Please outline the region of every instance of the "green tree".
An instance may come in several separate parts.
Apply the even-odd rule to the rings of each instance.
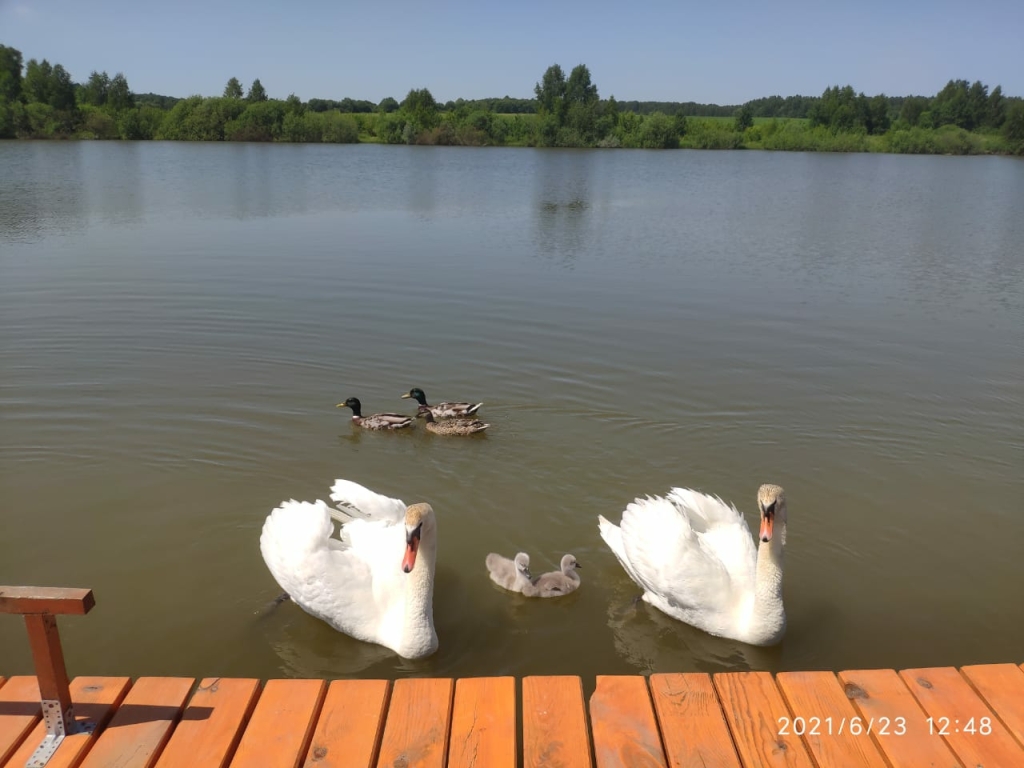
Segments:
[[[242,86],[239,80],[235,77],[231,77],[226,85],[223,93],[223,97],[230,98],[242,99],[244,95]]]
[[[246,100],[253,103],[260,102],[268,101],[268,96],[258,77],[253,82],[247,95]]]
[[[1006,100],[1002,92],[1001,86],[997,85],[991,92],[989,96],[987,105],[985,125],[994,128],[998,128],[1002,126],[1006,118]]]
[[[49,104],[52,90],[52,79],[53,69],[51,64],[45,58],[40,62],[35,59],[30,59],[26,64],[24,77],[22,81],[22,89],[26,102],[31,103]]]
[[[300,98],[293,93],[289,95],[285,101],[285,108],[287,113],[292,114],[292,113],[302,115],[305,111],[305,107]]]
[[[399,103],[392,97],[386,97],[381,100],[377,107],[378,111],[386,114],[394,112],[399,109]]]
[[[75,87],[70,75],[62,65],[58,64],[53,67],[52,74],[52,87],[49,104],[56,110],[72,112],[76,109]]]
[[[107,101],[110,84],[110,78],[106,72],[101,72],[93,71],[85,84],[81,86],[78,92],[78,96],[80,103],[99,107],[104,105]]]
[[[0,45],[0,103],[5,101],[9,103],[17,101],[22,97],[22,55],[20,51],[11,47]]]
[[[119,72],[110,80],[110,84],[107,93],[107,106],[112,112],[117,113],[127,109],[131,109],[135,107],[134,95],[131,91],[124,75]]]
[[[1003,127],[1003,134],[1010,144],[1016,154],[1024,154],[1024,101],[1016,100],[1007,108],[1005,121]]]
[[[912,96],[905,99],[900,109],[899,120],[911,127],[918,125],[921,114],[927,110],[929,105],[929,98],[917,96]]]
[[[535,93],[538,104],[538,112],[543,115],[551,115],[555,117],[556,125],[561,125],[567,84],[563,70],[558,64],[552,64],[545,72],[540,82],[535,84]]]
[[[735,113],[734,124],[734,130],[740,132],[752,127],[754,123],[752,110],[749,105],[745,104]]]
[[[413,143],[418,135],[423,131],[435,128],[439,121],[437,104],[433,96],[427,88],[411,89],[401,104],[400,113],[406,124],[404,129],[405,139],[408,143]]]

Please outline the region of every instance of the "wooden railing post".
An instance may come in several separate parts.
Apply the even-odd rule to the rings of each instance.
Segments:
[[[58,630],[56,616],[61,614],[84,615],[94,606],[95,601],[91,590],[35,587],[0,587],[0,613],[21,614],[25,619],[40,693],[42,714],[47,733],[43,741],[27,763],[27,768],[42,768],[67,734],[92,731],[93,723],[77,722],[74,718],[67,673]]]

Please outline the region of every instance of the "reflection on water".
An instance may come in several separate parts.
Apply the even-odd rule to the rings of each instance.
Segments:
[[[562,267],[571,269],[579,256],[585,254],[595,230],[587,222],[591,209],[591,180],[594,164],[583,151],[559,151],[549,153],[536,174],[535,191],[536,245],[540,254]]]
[[[98,611],[67,625],[65,644],[72,667],[99,674],[367,675],[608,674],[686,670],[899,667],[1007,661],[1024,645],[1022,473],[1024,422],[1024,217],[1024,164],[1006,158],[907,158],[894,156],[229,144],[4,142],[0,144],[0,475],[3,582],[91,586]],[[388,496],[433,503],[439,522],[435,657],[413,663],[340,635],[288,602],[266,611],[278,591],[258,552],[262,520],[283,498],[323,499],[335,477],[348,477]],[[778,649],[753,649],[706,635],[633,601],[637,590],[597,534],[597,514],[615,521],[632,498],[684,485],[719,494],[753,517],[753,494],[761,482],[779,482],[791,500],[785,592],[789,631]],[[370,412],[407,410],[399,395],[417,385],[435,399],[484,401],[485,440],[444,439],[418,428],[390,435],[359,430],[335,404],[356,395]],[[531,600],[495,588],[483,568],[486,553],[521,550],[547,571],[569,550],[583,563],[581,588],[562,600]],[[5,675],[32,667],[20,623],[0,622]],[[971,632],[949,633],[951,617]]]

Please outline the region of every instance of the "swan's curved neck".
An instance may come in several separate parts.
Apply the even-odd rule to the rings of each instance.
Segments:
[[[782,590],[784,550],[785,526],[777,526],[770,542],[759,544],[756,568],[755,599],[753,608],[755,616],[779,615],[782,608]]]
[[[421,626],[425,620],[432,625],[432,611],[435,567],[436,559],[436,538],[432,536],[424,536],[417,553],[417,561],[406,585],[404,620],[406,627]]]

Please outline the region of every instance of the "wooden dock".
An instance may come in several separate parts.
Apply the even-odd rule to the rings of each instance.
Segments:
[[[441,768],[679,768],[693,766],[844,768],[848,766],[1006,768],[1024,767],[1024,665],[1008,664],[892,670],[768,673],[764,672],[656,674],[651,676],[599,676],[588,702],[579,676],[365,680],[181,678],[76,677],[69,683],[39,664],[56,653],[64,665],[55,628],[48,634],[38,611],[88,612],[92,595],[23,594],[0,587],[0,612],[26,613],[38,675],[0,678],[0,768],[25,766],[43,740],[60,696],[69,695],[68,730],[87,720],[95,729],[65,736],[46,763],[47,768]]]

